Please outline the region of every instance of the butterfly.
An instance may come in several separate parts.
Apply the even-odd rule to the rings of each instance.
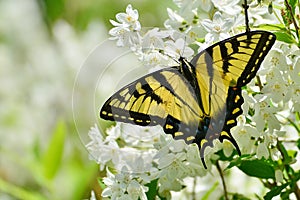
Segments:
[[[144,126],[153,126],[158,125],[162,126],[165,133],[170,134],[176,139],[184,139],[187,144],[195,143],[198,145],[203,165],[206,168],[204,157],[204,152],[207,147],[213,147],[213,142],[216,138],[222,142],[226,139],[232,143],[240,156],[241,153],[237,143],[231,134],[230,129],[238,124],[236,119],[242,112],[241,106],[244,101],[241,94],[242,88],[254,78],[261,64],[276,40],[275,34],[264,31],[247,31],[214,44],[199,53],[189,62],[184,57],[179,59],[180,65],[159,70],[146,75],[123,87],[109,98],[104,104],[100,111],[100,117],[106,120],[117,121]]]

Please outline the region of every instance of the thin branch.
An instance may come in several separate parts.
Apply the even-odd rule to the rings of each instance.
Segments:
[[[228,195],[227,189],[223,173],[221,168],[219,164],[219,161],[217,161],[216,164],[216,166],[221,178],[224,192],[224,196],[225,200],[229,200]]]
[[[297,199],[298,200],[300,200],[300,190],[297,184],[298,183],[295,183],[295,187],[294,192]]]
[[[250,32],[249,21],[248,15],[248,11],[247,11],[249,7],[247,4],[247,0],[244,0],[244,4],[243,5],[245,12],[245,18],[246,32]]]
[[[259,76],[256,76],[257,79],[257,83],[259,87],[260,91],[262,91],[263,87],[261,80]]]
[[[278,139],[279,142],[286,143],[297,143],[298,141],[297,140],[289,139]]]
[[[298,200],[300,200],[300,190],[297,184],[297,181],[294,186],[294,190],[293,191],[297,199]],[[282,155],[282,159],[283,161],[287,159],[286,157],[285,159],[285,156],[283,152],[283,150],[279,144],[277,144],[277,148],[281,154]],[[284,166],[287,172],[289,171],[288,168],[289,166],[285,164],[284,165]],[[287,173],[288,178],[291,179],[292,179],[291,174]]]
[[[288,0],[285,0],[285,4],[289,12],[290,12],[291,18],[295,28],[297,37],[299,41],[299,28],[296,21],[294,17],[294,12],[293,14],[292,8],[289,3]]]
[[[196,191],[197,181],[197,177],[195,177],[194,180],[193,185],[192,198],[194,200],[196,200]]]

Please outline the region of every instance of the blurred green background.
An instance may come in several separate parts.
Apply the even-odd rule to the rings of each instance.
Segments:
[[[163,26],[163,22],[167,17],[166,7],[173,7],[170,0],[165,1],[155,0],[150,1],[90,0],[83,1],[79,0],[1,0],[0,5],[0,121],[1,126],[0,135],[0,199],[89,199],[91,189],[96,190],[96,195],[100,200],[100,190],[96,177],[100,176],[98,167],[94,162],[89,160],[88,154],[79,135],[88,133],[89,128],[98,121],[93,112],[90,118],[80,114],[74,122],[72,103],[72,95],[76,76],[89,54],[96,46],[108,38],[108,30],[113,27],[109,24],[109,19],[115,19],[115,13],[124,12],[129,2],[135,8],[139,10],[141,23],[143,27]],[[80,102],[85,102],[84,98],[90,98],[86,93],[94,89],[88,82],[80,82],[75,94],[82,96]],[[89,105],[82,103],[75,110],[85,110]],[[101,56],[93,61],[101,68]],[[106,53],[114,54],[115,47],[111,47]],[[77,127],[80,122],[80,134]],[[91,99],[86,99],[87,103]]]

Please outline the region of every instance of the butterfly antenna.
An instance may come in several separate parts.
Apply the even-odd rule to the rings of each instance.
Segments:
[[[186,37],[187,38],[185,34],[184,39],[184,44],[182,52],[182,56],[181,54],[180,57],[184,57],[183,56],[185,50],[186,44],[186,39],[187,41]]]
[[[245,18],[246,32],[250,32],[249,22],[248,13],[248,9],[249,7],[247,3],[247,0],[244,0],[244,4],[243,5],[245,12]]]
[[[178,61],[179,60],[174,57],[166,53],[164,54],[174,61],[179,64],[181,63]]]

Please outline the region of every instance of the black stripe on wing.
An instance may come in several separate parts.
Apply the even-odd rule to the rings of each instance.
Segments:
[[[251,42],[251,38],[254,37],[258,37],[259,39],[258,43],[257,43],[252,55],[240,77],[238,80],[237,85],[239,87],[245,86],[248,83],[255,77],[258,70],[261,64],[268,53],[272,47],[276,40],[276,36],[273,34],[269,32],[261,31],[252,31],[254,32],[249,32],[248,39],[247,37],[246,43],[249,47],[247,48],[250,48]]]
[[[196,110],[200,108],[197,104],[195,95],[189,83],[183,75],[179,71],[179,67],[172,67],[151,73],[133,82],[122,88],[108,99],[103,106],[100,112],[100,117],[106,120],[118,121],[145,126],[150,126],[159,124],[166,129],[166,133],[174,134],[176,128],[181,122],[180,118],[183,112],[185,115],[185,120],[192,121],[197,121],[199,117],[200,111]],[[173,104],[179,111],[179,115],[177,111],[178,118],[172,115],[175,108],[168,106]],[[187,94],[192,98],[186,99]],[[155,105],[157,109],[152,110]],[[194,105],[190,103],[194,101]],[[194,117],[187,118],[192,115]],[[182,84],[178,84],[179,81]]]

